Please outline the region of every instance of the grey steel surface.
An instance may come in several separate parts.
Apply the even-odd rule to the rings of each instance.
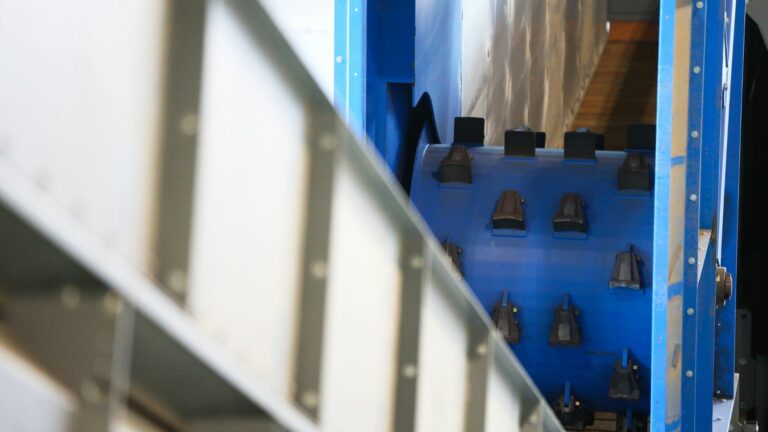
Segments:
[[[161,388],[152,401],[169,407],[178,407],[181,413],[194,413],[201,405],[210,410],[207,414],[222,412],[267,412],[275,422],[292,431],[316,431],[316,426],[291,403],[250,378],[250,374],[216,343],[200,332],[199,328],[181,307],[154,284],[113,251],[100,242],[82,225],[22,172],[0,160],[0,238],[14,245],[13,249],[4,247],[0,253],[0,287],[38,286],[42,297],[51,307],[62,297],[60,280],[75,281],[77,286],[87,287],[102,296],[109,290],[138,313],[133,340],[131,359],[133,363],[130,378],[131,390]],[[38,324],[38,328],[26,329],[35,337],[26,341],[31,352],[49,356],[79,348],[77,341],[82,338],[41,315],[26,319],[17,314],[20,326]],[[72,375],[70,386],[75,388],[78,366],[59,359],[57,368],[65,368],[60,374]],[[15,300],[11,297],[6,300],[5,315],[13,322]],[[80,325],[95,329],[98,323],[91,321]]]
[[[290,401],[263,386],[217,344],[202,334],[190,317],[155,284],[102,243],[25,174],[0,157],[0,237],[21,249],[0,251],[0,282],[7,286],[28,287],[35,281],[42,291],[40,303],[25,305],[27,295],[7,301],[10,319],[38,358],[78,355],[84,358],[42,363],[75,386],[91,378],[97,387],[110,383],[127,390],[149,394],[149,399],[180,414],[202,418],[216,416],[238,422],[276,423],[288,431],[314,431],[318,426]],[[495,331],[483,308],[470,292],[441,248],[371,146],[356,139],[340,122],[335,111],[258,2],[242,0],[222,0],[232,8],[276,69],[280,72],[317,122],[306,142],[312,152],[310,180],[311,186],[306,217],[314,222],[306,232],[302,307],[297,372],[297,398],[314,418],[319,401],[305,392],[314,390],[319,395],[321,341],[318,337],[322,327],[330,206],[334,161],[344,159],[402,236],[413,240],[418,246],[410,252],[421,254],[439,288],[464,318],[465,329],[470,335],[468,416],[466,422],[467,431],[482,427],[489,366],[499,367],[520,396],[523,430],[562,431],[550,408],[505,343]],[[115,331],[114,315],[103,325],[85,313],[67,325],[65,310],[60,320],[52,312],[72,299],[62,301],[62,283],[91,288],[87,297],[94,299],[94,314],[103,313],[105,296],[113,296],[123,307],[136,313],[134,323],[127,314],[129,332]],[[397,416],[409,424],[411,414],[402,405],[415,397],[415,388],[399,383]],[[120,383],[123,365],[112,366],[114,354],[129,351],[132,360],[127,383]],[[418,341],[401,341],[399,358],[417,362]],[[408,296],[419,291],[424,278],[413,272]],[[418,327],[418,314],[404,317],[402,328]],[[105,357],[108,367],[94,368],[89,359]],[[93,416],[97,422],[110,412],[101,406]],[[73,341],[81,340],[85,350],[72,352]],[[413,256],[403,262],[415,271]],[[418,298],[403,298],[418,307]],[[72,370],[55,371],[70,364]],[[106,336],[87,337],[105,331]],[[42,326],[25,328],[32,322]],[[93,338],[98,346],[87,346]],[[120,344],[113,345],[117,334]],[[107,385],[106,394],[114,394]]]
[[[324,319],[327,289],[328,261],[333,185],[337,143],[336,125],[339,121],[337,117],[326,113],[312,113],[309,142],[310,156],[304,229],[304,253],[301,272],[301,296],[299,314],[299,329],[297,355],[295,400],[313,417],[317,418],[319,412],[322,358],[324,334]]]
[[[401,239],[400,263],[402,271],[402,277],[398,344],[397,375],[394,425],[396,431],[409,432],[416,429],[416,409],[419,363],[418,349],[420,336],[422,299],[424,282],[431,276],[431,265],[433,257],[425,252],[423,239],[414,235],[403,235]]]
[[[201,85],[203,46],[206,6],[206,0],[169,1],[169,13],[168,62],[165,80],[164,119],[158,204],[157,233],[155,241],[156,259],[154,266],[155,279],[175,298],[183,302],[187,287],[187,282],[194,189],[197,158],[198,115]]]

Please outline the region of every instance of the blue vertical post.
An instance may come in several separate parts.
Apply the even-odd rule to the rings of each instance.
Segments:
[[[729,68],[730,68],[730,82],[728,86],[729,97],[726,109],[725,153],[726,157],[723,177],[723,190],[720,244],[720,262],[733,276],[733,294],[731,299],[716,312],[715,371],[715,396],[732,399],[735,395],[734,383],[735,363],[735,335],[738,241],[739,195],[741,130],[741,115],[743,87],[744,37],[745,13],[745,0],[733,0],[733,7],[730,17],[732,26]]]
[[[701,142],[701,169],[700,206],[700,228],[705,229],[711,229],[718,230],[716,219],[718,215],[720,175],[720,163],[723,146],[722,132],[723,102],[722,98],[723,66],[724,4],[724,0],[706,0],[706,11],[705,59],[702,68],[703,88]]]
[[[334,4],[334,87],[334,103],[339,113],[348,123],[354,132],[361,136],[365,129],[364,117],[365,109],[366,47],[366,12],[367,2],[363,0],[336,0]]]
[[[711,299],[712,307],[710,319],[707,294],[711,289],[705,277],[699,285],[699,267],[703,265],[703,273],[707,275],[709,262],[699,263],[699,237],[702,188],[702,163],[706,163],[712,156],[711,152],[703,156],[703,144],[705,103],[708,77],[709,83],[714,82],[711,74],[720,75],[721,71],[709,70],[707,62],[708,13],[711,20],[719,9],[719,0],[697,0],[692,3],[688,100],[688,112],[686,176],[685,196],[680,198],[685,199],[683,249],[684,268],[683,273],[682,361],[683,371],[681,389],[681,431],[706,430],[711,427],[712,395],[714,389],[706,389],[714,374],[712,364],[707,364],[707,344],[713,347],[713,338],[706,342],[706,327],[711,324],[714,328],[714,298]]]
[[[675,322],[673,300],[680,297],[680,281],[670,281],[673,269],[669,261],[670,233],[672,229],[670,221],[670,206],[672,179],[672,123],[673,115],[672,102],[674,95],[674,77],[676,10],[676,0],[661,0],[659,18],[658,85],[657,85],[655,178],[654,183],[654,219],[653,236],[654,240],[653,261],[652,319],[651,402],[651,432],[662,432],[678,430],[680,426],[679,401],[679,394],[672,391],[667,384],[669,372],[675,370],[672,365],[679,361],[679,353],[676,341],[679,337],[678,330],[674,327]]]

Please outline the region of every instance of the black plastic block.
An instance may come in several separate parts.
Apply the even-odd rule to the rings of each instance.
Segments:
[[[492,216],[492,224],[494,229],[508,229],[525,230],[525,226],[523,206],[524,201],[517,191],[511,190],[507,190],[502,192],[499,198],[494,212]]]
[[[471,168],[471,157],[466,147],[459,145],[453,145],[450,149],[446,157],[440,162],[440,183],[472,183]]]
[[[640,396],[640,390],[636,373],[637,368],[635,362],[629,358],[624,366],[620,358],[615,365],[613,373],[610,380],[609,397],[613,399],[617,399],[635,401],[639,400]],[[624,356],[628,356],[625,350]]]
[[[531,157],[535,156],[535,150],[537,146],[537,133],[526,127],[520,127],[513,130],[509,130],[505,131],[505,143],[504,152],[505,156]]]
[[[553,219],[553,224],[555,232],[576,232],[587,233],[587,228],[586,219],[584,209],[584,203],[579,194],[575,193],[565,193],[561,198],[560,206]]]
[[[627,126],[627,144],[626,148],[629,150],[644,150],[651,151],[655,150],[656,130],[656,124],[632,124]]]
[[[564,393],[559,396],[554,405],[553,409],[558,419],[564,428],[568,430],[584,430],[585,428],[594,424],[594,413],[586,409],[582,403],[576,397],[576,395],[570,392],[570,384],[566,382],[566,388]]]
[[[494,325],[509,344],[519,343],[521,332],[520,334],[519,324],[516,315],[518,310],[516,306],[508,301],[508,292],[504,291],[500,299],[493,308],[492,317]]]
[[[649,191],[652,189],[652,175],[650,166],[642,153],[628,153],[622,165],[618,171],[618,190],[626,190]]]
[[[557,306],[554,311],[554,319],[549,339],[549,345],[579,346],[581,342],[581,337],[577,319],[578,311],[570,302],[570,296],[566,294],[561,305]]]
[[[483,145],[485,138],[485,122],[484,118],[472,117],[456,117],[454,123],[454,142],[470,145]]]
[[[601,134],[597,134],[585,129],[581,129],[571,132],[566,132],[564,138],[564,157],[567,159],[573,159],[594,160],[596,157],[595,151],[604,149],[604,136]]]
[[[625,288],[638,289],[642,288],[642,280],[639,268],[640,258],[631,246],[629,251],[621,251],[616,254],[614,266],[611,278],[609,284],[609,288]]]

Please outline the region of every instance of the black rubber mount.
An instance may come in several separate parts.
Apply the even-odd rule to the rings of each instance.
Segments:
[[[656,130],[656,124],[631,124],[627,126],[627,143],[626,150],[642,150],[651,151],[655,150]]]
[[[494,229],[508,229],[525,230],[525,224],[523,207],[524,201],[517,191],[511,190],[507,190],[502,192],[498,199],[496,207],[492,217],[492,224]]]
[[[505,290],[502,294],[500,299],[494,306],[492,314],[492,319],[496,328],[508,343],[513,344],[518,343],[521,335],[516,314],[518,310],[515,305],[508,301],[508,292]]]
[[[465,146],[461,145],[453,145],[444,159],[440,162],[440,183],[472,183],[471,168],[471,156]]]
[[[584,203],[579,194],[575,193],[565,193],[561,198],[560,206],[553,219],[553,224],[555,232],[576,232],[587,233],[587,228],[586,219],[584,209]]]
[[[604,135],[594,133],[586,129],[581,129],[571,132],[566,132],[564,138],[564,159],[573,159],[594,160],[596,157],[596,150],[602,150],[604,147]]]
[[[473,146],[483,146],[485,139],[485,122],[484,118],[472,117],[456,117],[454,121],[454,137],[453,142]]]
[[[627,154],[623,163],[619,168],[618,173],[618,190],[626,190],[649,191],[652,189],[652,175],[650,166],[645,159],[644,154],[633,152]]]
[[[609,284],[609,288],[623,288],[640,289],[643,287],[641,275],[639,270],[640,258],[631,246],[629,251],[621,251],[616,254],[614,266],[611,278]]]

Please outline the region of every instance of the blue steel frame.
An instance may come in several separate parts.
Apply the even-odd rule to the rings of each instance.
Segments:
[[[678,0],[661,0],[658,67],[657,142],[654,212],[654,245],[652,350],[651,431],[680,430],[691,431],[712,430],[712,397],[732,398],[734,394],[734,349],[739,170],[739,157],[745,0],[693,0],[691,10],[688,126],[686,155],[674,157],[671,144],[675,30],[675,16]],[[391,34],[379,27],[375,39],[369,40],[380,9],[372,10],[365,0],[335,0],[335,105],[358,134],[368,133],[393,168],[391,146],[397,146],[397,125],[402,124],[403,101],[415,95],[399,94],[394,102],[387,92],[382,93],[382,82],[411,83],[419,88],[430,84],[416,82],[419,74],[409,67],[421,55],[419,49],[394,50],[380,39]],[[683,248],[684,270],[682,283],[670,283],[669,277],[673,269],[669,268],[670,200],[685,199]],[[734,296],[724,307],[716,309],[714,303],[714,269],[719,262],[733,274]],[[671,173],[673,168],[685,163],[685,196],[673,196]],[[406,8],[404,28],[415,25],[410,17],[419,7],[419,0],[393,0],[386,2],[389,7]],[[712,229],[714,247],[708,248],[704,263],[698,263],[700,229]],[[682,319],[682,346],[677,349],[670,325]],[[682,360],[682,374],[668,375],[668,366]],[[450,101],[459,98],[458,87],[446,86],[445,93]],[[682,308],[671,307],[669,301],[682,294]],[[668,390],[677,384],[681,385],[679,399]],[[389,68],[390,74],[381,74],[381,66],[401,65]],[[406,31],[404,39],[413,38],[413,33]],[[692,257],[696,265],[687,264]],[[445,109],[437,104],[435,111]]]
[[[726,11],[730,19],[731,32],[730,62],[726,64],[731,79],[725,92],[725,106],[726,112],[723,121],[727,128],[723,131],[725,160],[721,168],[720,184],[721,192],[720,221],[721,233],[718,239],[717,253],[720,263],[731,271],[733,282],[733,297],[724,307],[717,310],[716,318],[715,377],[715,395],[733,399],[735,391],[733,376],[735,369],[735,331],[738,243],[738,221],[740,164],[741,110],[742,106],[745,6],[745,0],[732,0]]]
[[[334,7],[334,92],[334,104],[340,114],[348,123],[354,133],[361,137],[364,130],[366,63],[366,32],[367,0],[335,0]]]
[[[674,33],[686,29],[675,29],[676,0],[662,0],[660,17],[659,76],[657,120],[657,163],[655,225],[654,277],[656,287],[667,287],[654,292],[652,420],[652,431],[674,430],[695,431],[712,430],[712,397],[732,398],[734,394],[735,284],[734,297],[721,308],[716,308],[714,272],[717,264],[726,266],[736,280],[740,116],[745,5],[743,0],[720,0],[694,1],[691,8],[690,61],[688,100],[687,146],[685,155],[674,157],[671,144],[674,59]],[[669,306],[679,291],[677,283],[667,284],[673,269],[669,268],[670,200],[685,199],[683,250],[684,268],[682,288],[682,309],[675,309]],[[680,374],[669,374],[669,365],[675,363],[674,330],[670,328],[675,313],[682,313],[682,369]],[[685,196],[674,196],[670,174],[674,166],[685,162]],[[699,254],[701,230],[712,230],[712,240],[706,243],[707,253]],[[679,408],[670,389],[669,378],[681,380]],[[704,263],[697,262],[703,255]]]

